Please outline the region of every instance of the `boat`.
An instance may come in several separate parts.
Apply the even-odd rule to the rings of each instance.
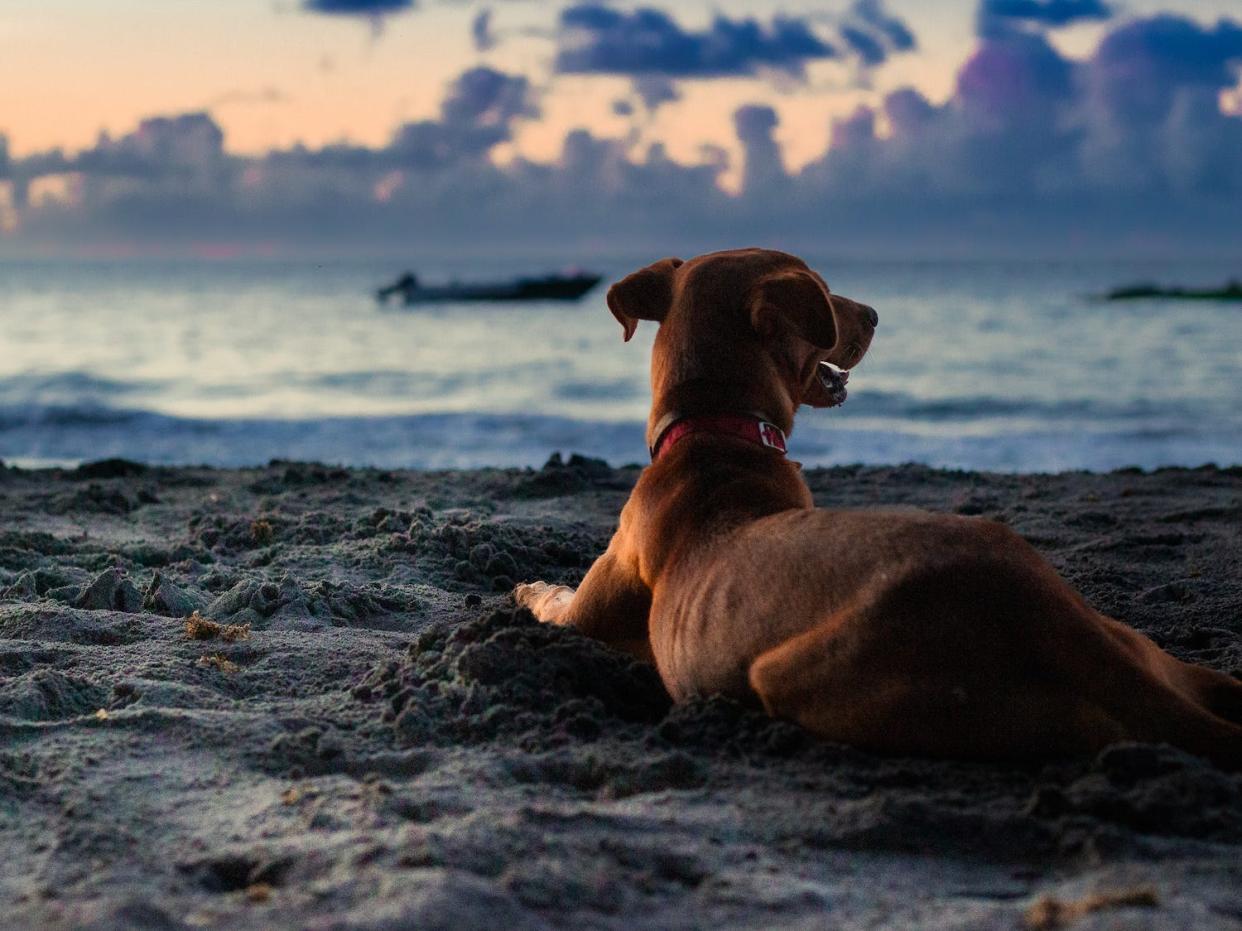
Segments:
[[[1234,279],[1219,288],[1202,288],[1164,287],[1154,284],[1143,283],[1116,288],[1103,295],[1103,299],[1111,301],[1139,299],[1179,299],[1229,301],[1242,301],[1242,281]]]
[[[544,301],[577,301],[600,283],[602,276],[584,272],[536,277],[525,277],[507,281],[480,283],[464,283],[452,282],[442,285],[424,285],[412,272],[405,272],[397,280],[375,291],[377,300],[384,304],[394,297],[406,305],[447,302]]]

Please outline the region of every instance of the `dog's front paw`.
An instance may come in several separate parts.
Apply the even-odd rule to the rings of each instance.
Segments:
[[[554,585],[540,581],[518,584],[511,593],[518,606],[528,608],[541,622],[564,623],[564,612],[573,598],[574,590],[562,585]]]
[[[515,601],[519,606],[528,608],[533,610],[538,600],[553,587],[547,583],[540,581],[517,584],[513,590],[512,595]]]

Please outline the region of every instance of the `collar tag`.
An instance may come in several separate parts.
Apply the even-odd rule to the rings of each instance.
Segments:
[[[783,453],[787,452],[785,434],[775,425],[765,421],[760,421],[757,426],[760,440],[764,446],[778,450]]]

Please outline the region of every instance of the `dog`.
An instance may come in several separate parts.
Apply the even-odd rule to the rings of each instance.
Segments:
[[[1137,631],[1094,610],[1019,534],[996,521],[908,509],[817,510],[797,465],[784,457],[785,441],[798,406],[827,407],[842,401],[842,383],[825,364],[848,371],[868,350],[879,318],[870,307],[831,293],[822,278],[792,254],[750,248],[656,262],[613,285],[606,301],[629,341],[640,320],[658,323],[651,362],[652,404],[647,434],[653,460],[637,481],[606,552],[594,563],[577,589],[539,581],[517,586],[514,598],[544,622],[569,626],[654,664],[673,700],[717,693],[764,707],[768,714],[796,722],[818,737],[883,754],[1019,761],[1089,754],[1117,741],[1167,742],[1232,769],[1242,769],[1242,684],[1228,675],[1179,661]]]

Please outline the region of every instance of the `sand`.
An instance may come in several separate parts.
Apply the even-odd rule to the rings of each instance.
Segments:
[[[569,631],[539,627],[506,597],[520,579],[576,582],[603,547],[638,469],[558,458],[540,471],[384,472],[279,462],[257,470],[160,469],[112,460],[73,471],[0,471],[0,920],[9,927],[379,929],[969,927],[1242,927],[1242,779],[1169,747],[1119,744],[1095,757],[1024,768],[877,757],[808,740],[800,730],[713,698],[672,709],[652,671]],[[1141,628],[1175,655],[1237,674],[1242,668],[1242,468],[1009,477],[905,467],[814,470],[807,475],[820,505],[908,504],[1002,519],[1028,537],[1096,606]]]

